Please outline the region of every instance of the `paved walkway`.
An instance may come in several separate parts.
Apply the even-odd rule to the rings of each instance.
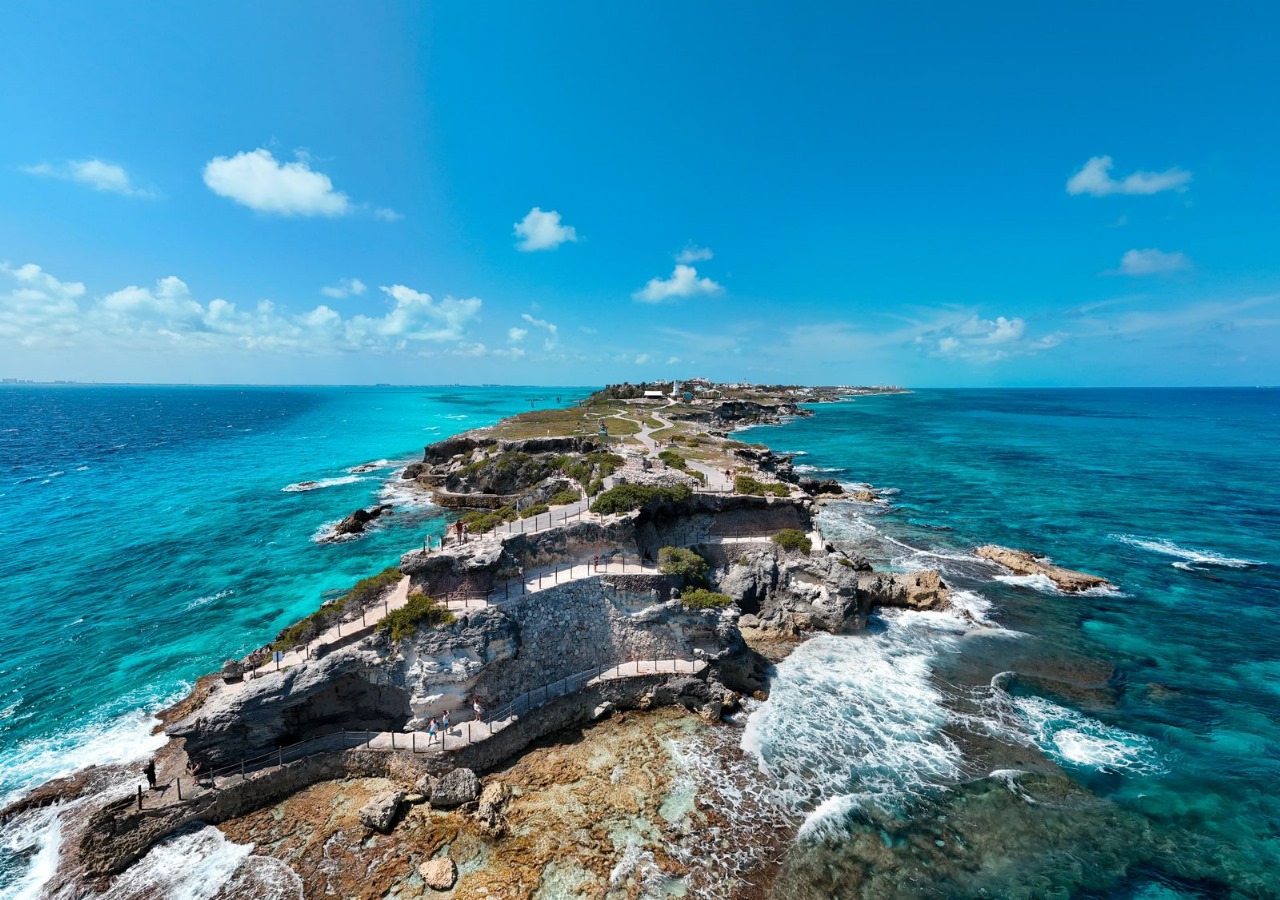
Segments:
[[[697,676],[709,665],[705,660],[671,658],[632,661],[589,670],[526,693],[497,712],[497,717],[476,722],[470,710],[459,711],[462,721],[454,722],[446,733],[431,736],[424,732],[342,732],[326,735],[282,751],[260,755],[240,771],[217,775],[215,787],[224,788],[241,780],[255,778],[317,753],[345,749],[434,753],[454,753],[489,739],[550,702],[607,682],[663,674],[685,674]],[[143,808],[156,809],[192,800],[211,791],[209,782],[197,784],[194,778],[187,777],[165,784],[159,791],[143,791],[140,795]]]

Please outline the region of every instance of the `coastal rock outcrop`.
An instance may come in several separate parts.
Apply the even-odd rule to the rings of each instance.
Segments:
[[[918,611],[934,611],[946,608],[949,604],[950,590],[936,570],[925,570],[909,573],[877,573],[865,574],[859,578],[859,590],[867,595],[874,605],[903,608]]]
[[[481,794],[480,782],[474,772],[467,768],[457,768],[447,773],[436,781],[431,790],[430,801],[432,807],[438,809],[451,809],[477,800]]]
[[[382,833],[388,833],[392,830],[401,810],[405,796],[402,791],[388,791],[373,797],[359,812],[360,821],[369,828]]]
[[[391,505],[384,504],[365,509],[358,509],[335,525],[332,532],[333,537],[362,533],[369,523],[386,514],[391,513],[393,509]]]
[[[844,490],[840,483],[834,479],[799,478],[798,484],[801,489],[812,496],[832,495],[837,496],[845,494]]]
[[[1017,575],[1046,577],[1060,590],[1067,593],[1075,593],[1094,588],[1108,588],[1113,586],[1103,577],[1068,569],[1054,564],[1046,557],[1038,557],[1029,552],[995,545],[986,545],[975,549],[975,554],[998,564]]]

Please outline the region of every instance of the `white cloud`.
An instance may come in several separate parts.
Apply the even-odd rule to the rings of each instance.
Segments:
[[[334,189],[331,179],[326,175],[311,168],[308,159],[302,156],[294,162],[280,163],[267,149],[259,148],[250,152],[241,152],[232,157],[216,157],[204,167],[204,182],[213,192],[259,212],[288,216],[322,216],[335,217],[347,215],[353,208],[347,195]]]
[[[374,208],[374,215],[381,220],[389,222],[396,222],[401,220],[405,217],[400,213],[393,209],[382,207]]]
[[[518,343],[524,340],[528,333],[528,330],[516,327],[513,327],[508,330],[508,338],[511,343]]]
[[[1113,163],[1111,156],[1092,157],[1080,170],[1068,180],[1066,187],[1068,193],[1073,195],[1086,194],[1099,197],[1115,194],[1147,195],[1169,190],[1183,191],[1192,178],[1192,173],[1176,167],[1160,172],[1135,172],[1119,180],[1114,179],[1110,173]]]
[[[290,313],[265,300],[244,309],[222,298],[200,303],[181,279],[169,275],[149,288],[131,285],[86,303],[84,284],[60,281],[33,264],[15,268],[3,263],[0,267],[0,343],[9,342],[25,347],[81,347],[97,350],[107,349],[148,350],[176,348],[189,352],[259,350],[312,355],[359,351],[390,353],[424,344],[442,344],[475,349],[464,341],[467,326],[477,317],[483,304],[479,298],[434,300],[431,296],[400,284],[381,288],[390,301],[390,308],[381,316],[358,315],[347,318],[324,304],[299,313]]]
[[[668,365],[675,365],[681,362],[680,358],[675,356],[670,356],[665,363]]]
[[[1167,253],[1154,248],[1132,249],[1123,254],[1117,274],[1140,276],[1167,274],[1190,269],[1191,260],[1181,251]]]
[[[993,320],[984,319],[975,314],[970,314],[962,318],[935,325],[917,334],[913,340],[915,344],[933,355],[979,363],[990,363],[1051,349],[1061,343],[1064,335],[1056,333],[1033,339],[1027,337],[1027,324],[1023,318],[998,316]]]
[[[140,189],[133,185],[126,170],[120,165],[94,158],[85,160],[70,161],[61,166],[55,166],[45,163],[23,168],[25,173],[69,180],[86,185],[96,190],[116,193],[128,196],[149,197],[150,193]]]
[[[538,207],[533,207],[521,222],[515,223],[514,230],[515,236],[520,239],[516,246],[519,250],[527,252],[554,249],[563,243],[578,241],[575,227],[562,225],[560,213],[556,211],[544,211]]]
[[[634,362],[635,364],[640,365],[646,364],[650,362],[651,358],[649,354],[640,354],[635,357]]]
[[[367,289],[366,285],[358,279],[350,278],[343,278],[333,285],[322,287],[321,294],[334,299],[342,299],[352,296],[363,295]]]
[[[544,348],[548,350],[555,348],[558,342],[558,326],[546,320],[538,319],[527,313],[521,315],[521,318],[525,321],[536,327],[547,331],[547,336],[544,341]]]
[[[658,303],[669,299],[696,296],[712,296],[720,294],[724,288],[709,278],[699,278],[695,267],[678,263],[668,279],[652,278],[643,289],[634,293],[633,298],[641,302]]]
[[[700,247],[694,244],[690,244],[677,254],[675,258],[676,262],[685,264],[709,260],[713,258],[713,252],[708,248]]]

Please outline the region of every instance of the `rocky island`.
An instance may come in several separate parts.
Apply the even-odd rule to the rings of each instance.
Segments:
[[[658,737],[703,727],[730,752],[721,718],[768,695],[770,663],[809,633],[858,630],[876,605],[935,611],[948,605],[950,590],[937,571],[882,572],[827,540],[813,522],[816,505],[844,492],[839,483],[799,478],[789,457],[732,438],[733,428],[810,414],[802,404],[834,401],[863,389],[685,383],[611,386],[571,408],[534,411],[433,444],[399,476],[458,514],[442,539],[405,553],[397,564],[279,633],[275,641],[199,680],[190,695],[159,715],[168,740],[150,764],[155,789],[91,794],[111,773],[48,785],[0,816],[79,795],[67,822],[54,891],[78,885],[106,889],[160,841],[209,825],[285,865],[302,896],[525,896],[570,870],[583,895],[605,896],[618,885],[619,839],[594,829],[590,821],[621,812],[649,823],[651,845],[669,849],[651,857],[649,876],[705,883],[708,896],[744,896],[696,866],[707,831],[725,828],[723,811],[695,803],[680,818],[671,814]],[[764,892],[775,874],[767,854],[749,847],[734,871]],[[785,843],[790,833],[784,823],[752,839]]]

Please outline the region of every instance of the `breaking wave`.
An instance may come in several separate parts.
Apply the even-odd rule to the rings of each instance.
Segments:
[[[281,489],[284,492],[306,492],[319,489],[358,482],[364,479],[352,474],[325,479],[298,482],[288,485]]]
[[[1111,538],[1138,548],[1159,554],[1175,557],[1180,561],[1170,564],[1185,571],[1195,571],[1197,566],[1212,566],[1239,569],[1244,569],[1265,565],[1265,562],[1227,556],[1213,551],[1186,548],[1164,539],[1145,538],[1124,534],[1112,534]]]

